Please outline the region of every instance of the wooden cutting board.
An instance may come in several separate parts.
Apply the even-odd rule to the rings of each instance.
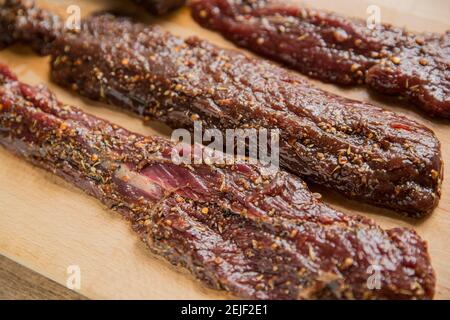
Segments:
[[[57,282],[65,285],[68,279],[68,267],[78,265],[81,275],[81,286],[79,292],[89,298],[116,299],[211,299],[231,298],[225,294],[205,288],[185,271],[174,268],[166,262],[150,254],[133,233],[127,223],[116,214],[103,208],[99,202],[54,176],[42,170],[37,169],[0,148],[0,253],[21,264]],[[432,262],[437,274],[437,297],[450,299],[450,179],[444,179],[443,194],[439,206],[429,218],[419,221],[399,218],[392,212],[346,199],[336,194],[315,188],[323,194],[324,200],[336,208],[348,213],[359,213],[370,217],[386,228],[401,226],[415,228],[421,236],[428,241]],[[390,22],[413,30],[443,32],[449,28],[450,2],[446,0],[401,0],[333,1],[303,1],[312,6],[328,9],[352,16],[367,17],[366,8],[372,4],[380,5],[382,22]],[[61,101],[81,107],[89,112],[107,119],[139,133],[167,135],[171,132],[161,124],[156,123],[146,127],[137,119],[101,104],[83,99],[59,87],[50,81],[48,58],[37,57],[26,48],[16,46],[0,53],[0,61],[9,65],[18,75],[21,80],[32,84],[45,83],[55,92]],[[430,119],[393,99],[387,99],[370,93],[362,88],[344,89],[314,81],[318,86],[345,96],[375,103],[416,119],[434,130],[441,142],[446,166],[445,176],[450,176],[450,122]],[[227,47],[234,47],[215,33],[202,29],[190,17],[188,9],[183,9],[168,17],[151,21],[179,35],[197,35]],[[99,1],[47,1],[38,2],[60,13],[64,13],[69,5],[76,3],[81,7],[82,16],[99,9],[111,9],[136,10],[126,1],[103,0]]]

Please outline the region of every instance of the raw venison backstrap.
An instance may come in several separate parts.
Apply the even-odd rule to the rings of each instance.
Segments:
[[[427,114],[450,119],[450,31],[443,34],[428,33],[416,34],[385,24],[378,24],[371,28],[367,26],[366,20],[346,18],[333,13],[305,8],[299,2],[274,0],[193,0],[192,11],[194,17],[201,25],[218,31],[237,44],[260,54],[281,62],[307,75],[329,82],[348,85],[365,83],[370,87],[382,93],[405,98],[424,110]]]
[[[0,65],[0,145],[38,166],[56,174],[100,200],[110,208],[118,211],[131,222],[134,229],[153,252],[167,258],[171,263],[185,267],[206,285],[228,291],[242,298],[265,299],[310,299],[329,298],[338,299],[428,299],[434,296],[435,278],[425,243],[414,231],[403,228],[383,230],[368,219],[355,215],[345,215],[330,208],[319,201],[299,178],[283,171],[267,174],[259,166],[242,164],[216,166],[212,165],[176,165],[170,160],[174,144],[162,138],[141,136],[60,102],[43,86],[32,87],[18,81],[6,66]]]
[[[126,19],[103,14],[85,18],[80,33],[57,29],[50,21],[58,21],[57,17],[35,7],[18,8],[17,0],[12,5],[0,8],[0,27],[14,30],[13,37],[5,38],[4,45],[17,41],[31,44],[38,52],[52,55],[51,73],[55,82],[73,89],[85,96],[122,107],[145,118],[155,118],[175,128],[185,127],[192,130],[194,121],[202,121],[205,128],[231,129],[235,128],[280,129],[280,161],[282,167],[306,179],[341,192],[348,196],[420,217],[432,211],[439,201],[443,170],[439,141],[431,130],[412,120],[368,103],[351,100],[326,92],[311,85],[301,77],[265,61],[253,58],[236,51],[221,48],[195,37],[184,39],[165,32],[156,26],[148,26]]]

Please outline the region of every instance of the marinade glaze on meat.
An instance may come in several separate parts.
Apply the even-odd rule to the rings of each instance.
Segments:
[[[416,34],[385,24],[380,24],[372,29],[368,28],[366,20],[346,18],[330,12],[308,9],[298,3],[276,0],[193,0],[192,11],[194,17],[201,25],[218,31],[237,44],[290,66],[309,76],[329,82],[347,85],[364,84],[384,94],[400,96],[421,108],[428,114],[439,117],[450,118],[450,31],[443,34],[430,33]]]
[[[270,63],[249,57],[236,51],[223,49],[194,37],[183,39],[172,35],[158,28],[107,15],[89,17],[83,21],[82,31],[76,33],[51,27],[60,24],[47,21],[57,21],[57,17],[32,6],[18,8],[17,1],[13,1],[13,5],[0,8],[0,26],[13,30],[12,37],[4,39],[3,46],[15,41],[30,43],[39,52],[52,55],[52,76],[57,83],[71,88],[88,97],[120,106],[145,118],[156,118],[175,128],[183,127],[192,128],[193,121],[203,121],[203,128],[217,128],[223,130],[230,128],[276,128],[281,131],[280,162],[284,168],[309,180],[342,192],[348,196],[407,213],[414,217],[420,217],[432,211],[439,201],[443,169],[439,142],[432,131],[414,121],[370,104],[343,98],[314,87],[300,77]]]
[[[435,276],[427,253],[427,244],[412,230],[401,228],[383,230],[368,219],[355,215],[344,215],[321,203],[298,177],[282,171],[267,174],[259,166],[243,164],[217,166],[209,165],[176,165],[170,160],[174,144],[162,138],[138,135],[58,101],[44,86],[33,87],[19,82],[6,66],[0,65],[0,144],[28,161],[65,179],[119,212],[130,221],[134,229],[153,252],[167,258],[171,263],[186,267],[205,284],[217,289],[222,289],[244,298],[267,299],[316,299],[320,298],[359,299],[425,299],[434,297]],[[370,265],[381,271],[377,276],[381,286],[377,289],[370,286]]]
[[[177,8],[182,6],[187,1],[183,0],[132,0],[135,2],[140,5],[142,5],[150,11],[151,13],[159,15],[165,14]]]

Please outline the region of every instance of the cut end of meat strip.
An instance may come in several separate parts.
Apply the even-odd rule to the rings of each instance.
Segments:
[[[428,254],[426,243],[412,230],[401,228],[384,231],[371,220],[355,215],[343,215],[317,200],[298,177],[282,171],[269,175],[262,174],[259,166],[242,164],[225,166],[193,165],[174,165],[169,158],[175,144],[162,138],[138,135],[58,101],[45,86],[33,87],[19,82],[6,66],[0,66],[0,145],[37,166],[53,172],[124,215],[132,224],[134,229],[152,251],[167,258],[171,263],[188,268],[194,276],[213,288],[225,290],[243,298],[264,299],[431,299],[434,293],[435,278]]]

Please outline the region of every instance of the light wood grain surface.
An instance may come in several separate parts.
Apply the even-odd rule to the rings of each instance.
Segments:
[[[127,223],[116,214],[103,208],[99,202],[45,171],[37,169],[0,148],[0,254],[64,286],[68,278],[68,266],[79,266],[81,273],[81,286],[78,292],[89,298],[118,299],[220,299],[231,297],[225,294],[205,288],[184,271],[176,269],[164,261],[150,254],[133,233]],[[312,187],[323,194],[324,201],[336,208],[350,214],[357,213],[371,217],[385,228],[400,226],[415,228],[422,237],[428,241],[429,249],[438,280],[436,299],[450,298],[450,181],[444,178],[443,195],[439,206],[430,217],[419,221],[400,218],[390,211],[346,199],[336,194]],[[365,18],[367,5],[374,4],[380,5],[383,21],[406,27],[412,30],[442,32],[449,29],[450,2],[446,0],[405,0],[401,1],[379,0],[352,1],[348,0],[334,1],[304,1],[308,5],[333,10],[343,14]],[[140,120],[104,105],[81,98],[61,88],[50,80],[48,58],[37,57],[26,48],[15,46],[0,53],[0,61],[8,64],[18,75],[21,80],[32,84],[45,83],[55,92],[61,101],[79,106],[89,112],[107,119],[138,133],[167,135],[170,131],[163,125],[154,122],[151,126],[144,126]],[[317,85],[330,91],[349,97],[372,102],[412,117],[433,129],[441,142],[445,164],[450,163],[450,123],[428,118],[414,109],[393,99],[387,99],[371,93],[362,88],[345,89],[312,81]],[[222,46],[234,47],[219,35],[201,28],[190,18],[188,9],[183,9],[168,17],[151,21],[179,35],[198,35]],[[71,3],[80,5],[83,15],[98,9],[119,8],[136,9],[124,1],[103,0],[99,1],[54,1],[47,0],[38,2],[62,14]],[[449,176],[448,165],[444,175]]]
[[[3,256],[0,256],[0,300],[85,300],[86,298],[62,285],[55,282]]]

